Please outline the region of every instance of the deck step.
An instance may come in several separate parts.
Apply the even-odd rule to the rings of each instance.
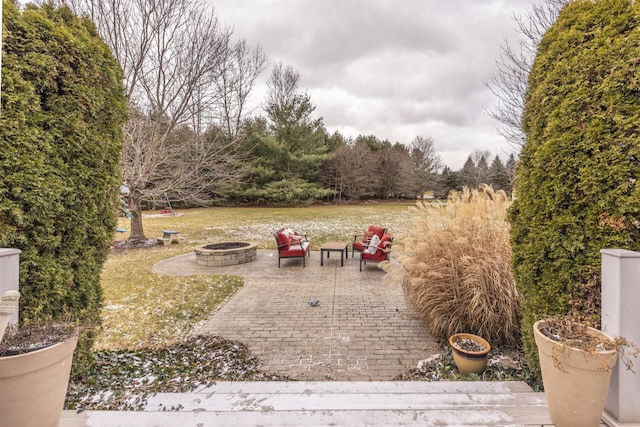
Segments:
[[[190,393],[160,393],[149,400],[145,411],[87,411],[79,414],[65,410],[59,427],[70,427],[211,426],[289,426],[312,425],[355,426],[361,425],[380,426],[411,425],[466,426],[510,426],[514,425],[535,426],[551,425],[543,393],[535,393],[525,383],[519,382],[415,382],[219,382],[215,386]]]

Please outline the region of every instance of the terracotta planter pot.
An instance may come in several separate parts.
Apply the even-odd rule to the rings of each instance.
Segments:
[[[33,352],[12,356],[0,357],[0,423],[7,426],[36,427],[54,427],[58,426],[67,390],[73,354],[77,343],[77,336],[63,342]]]
[[[606,400],[612,370],[617,360],[617,350],[608,350],[594,354],[574,348],[563,346],[545,335],[541,331],[547,324],[546,319],[534,323],[534,334],[539,356],[546,398],[551,419],[558,427],[572,426],[579,427],[599,426]],[[590,334],[607,338],[611,338],[599,330],[588,328]],[[554,363],[554,358],[559,362],[566,372],[558,368]]]
[[[482,373],[486,368],[488,354],[491,348],[490,344],[482,338],[472,334],[460,333],[452,335],[449,339],[455,364],[462,375],[467,375],[471,373]],[[480,345],[484,346],[485,350],[479,351],[469,351],[459,347],[456,342],[464,339],[468,339],[474,341]]]

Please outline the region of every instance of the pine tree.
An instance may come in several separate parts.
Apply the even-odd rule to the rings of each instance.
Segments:
[[[488,179],[488,183],[496,190],[501,190],[505,191],[509,196],[511,192],[511,180],[507,169],[501,160],[499,156],[496,155],[490,166],[489,170]]]

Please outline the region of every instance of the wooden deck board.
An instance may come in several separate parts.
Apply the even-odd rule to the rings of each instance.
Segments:
[[[359,410],[341,411],[295,411],[273,412],[199,412],[195,413],[181,412],[138,412],[90,413],[87,426],[98,427],[141,427],[152,426],[156,427],[195,426],[301,426],[305,425],[322,426],[452,426],[537,426],[549,425],[549,420],[526,408],[518,408],[510,412],[502,410],[466,409],[456,410],[423,411],[419,410],[391,411],[363,411]],[[85,424],[77,424],[72,427],[83,427]]]
[[[542,426],[551,425],[543,393],[535,393],[524,383],[514,382],[221,382],[212,387],[203,389],[196,393],[162,393],[150,398],[145,411],[88,411],[78,414],[72,411],[64,411],[59,427],[134,427],[155,426],[159,427],[180,426],[288,426],[311,425],[358,426],[362,425],[379,426],[453,426]],[[180,407],[179,411],[169,410]]]
[[[228,393],[241,391],[248,393],[326,393],[330,392],[351,393],[360,393],[364,392],[377,393],[453,393],[521,393],[532,392],[531,388],[524,382],[516,381],[491,382],[473,381],[438,381],[434,382],[420,381],[307,381],[273,382],[265,381],[263,382],[219,382],[212,387],[198,390],[198,393],[209,393],[213,392]]]
[[[319,394],[246,393],[219,393],[175,396],[171,395],[159,395],[149,400],[147,411],[158,411],[179,405],[185,411],[206,411],[213,412],[236,411],[293,411],[298,410],[321,411],[363,410],[370,411],[382,410],[386,411],[421,410],[453,410],[467,407],[491,410],[498,408],[504,408],[528,406],[546,410],[546,402],[543,395],[536,393],[505,394],[483,393],[468,394],[462,393],[438,393],[434,394],[416,393],[326,393]]]

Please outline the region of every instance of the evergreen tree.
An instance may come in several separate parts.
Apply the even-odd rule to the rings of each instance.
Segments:
[[[508,174],[510,179],[511,186],[513,186],[513,182],[515,175],[515,171],[517,163],[514,154],[511,154],[505,165]]]
[[[510,213],[512,225],[513,271],[519,289],[524,296],[522,330],[526,357],[533,366],[537,366],[537,353],[533,336],[533,323],[541,317],[558,314],[569,314],[597,325],[600,317],[598,302],[587,300],[599,282],[601,249],[613,247],[640,250],[640,187],[636,184],[640,174],[640,83],[637,64],[640,47],[640,3],[629,0],[572,1],[560,13],[557,20],[542,39],[530,76],[523,123],[527,138],[518,163],[516,178],[516,197]],[[595,304],[596,311],[585,313],[582,309]]]
[[[262,158],[262,162],[272,167],[280,179],[300,178],[313,183],[319,182],[321,165],[327,159],[328,145],[327,136],[321,118],[313,119],[312,114],[315,109],[308,94],[295,94],[286,105],[269,104],[266,109],[267,116],[270,121],[270,133],[263,137],[262,146],[270,148],[275,156],[271,158]]]
[[[470,155],[465,162],[460,172],[461,184],[469,188],[474,189],[478,187],[481,182],[479,180],[477,166]]]
[[[383,141],[379,139],[373,135],[357,135],[355,142],[357,144],[363,143],[368,146],[370,150],[374,152],[379,151],[391,145],[388,141]]]
[[[3,0],[2,117],[0,128],[0,245],[22,250],[20,268],[20,319],[25,323],[67,318],[89,324],[98,324],[102,300],[100,277],[102,266],[110,250],[116,218],[120,180],[119,165],[122,146],[122,126],[126,120],[127,104],[122,84],[123,78],[119,65],[88,19],[79,19],[66,7],[56,9],[50,3],[39,7],[27,5],[23,13],[11,2]],[[91,343],[84,339],[79,345],[79,354],[91,347]]]
[[[511,192],[511,180],[507,169],[497,154],[489,168],[488,179],[488,184],[492,186],[496,190],[501,190],[505,191],[509,196]]]
[[[486,156],[482,156],[477,164],[478,186],[481,184],[489,184],[489,167]]]
[[[332,190],[322,189],[321,167],[328,158],[328,137],[321,118],[314,119],[312,115],[315,109],[308,94],[299,92],[297,88],[298,74],[291,68],[280,64],[274,68],[269,85],[270,89],[265,110],[267,114],[267,128],[248,137],[247,142],[253,144],[249,152],[250,160],[250,173],[245,186],[235,193],[236,199],[248,202],[265,204],[292,205],[307,204],[330,195]]]
[[[446,198],[451,191],[462,191],[463,187],[462,182],[461,172],[454,171],[448,166],[444,166],[442,171],[438,178],[436,194],[435,193],[436,197],[441,198]]]

